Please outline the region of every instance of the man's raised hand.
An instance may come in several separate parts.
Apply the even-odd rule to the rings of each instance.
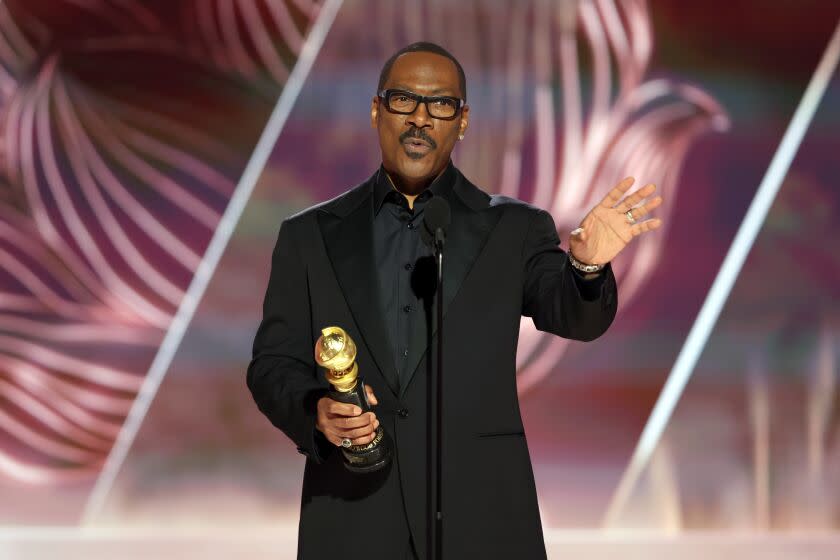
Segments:
[[[605,264],[619,254],[634,237],[656,229],[662,225],[662,221],[657,218],[641,220],[661,204],[663,199],[659,196],[646,201],[656,190],[655,184],[648,184],[629,196],[623,196],[634,182],[634,178],[629,177],[624,179],[606,195],[602,201],[588,213],[581,223],[580,227],[571,232],[570,241],[570,252],[579,261],[586,264]]]

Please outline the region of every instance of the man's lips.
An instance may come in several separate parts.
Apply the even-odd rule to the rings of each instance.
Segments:
[[[407,152],[412,153],[427,153],[432,149],[430,144],[424,140],[417,138],[409,138],[402,142]]]
[[[403,143],[407,145],[431,147],[429,143],[424,140],[417,138],[408,138],[410,139],[406,139]]]
[[[411,127],[400,135],[399,140],[402,145],[407,156],[412,159],[420,159],[437,147],[436,142],[421,129],[415,127]]]

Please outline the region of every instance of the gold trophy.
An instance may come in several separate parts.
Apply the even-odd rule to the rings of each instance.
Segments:
[[[329,397],[339,402],[352,404],[360,407],[363,413],[372,410],[367,399],[363,380],[358,376],[358,366],[355,361],[357,352],[355,343],[341,327],[330,326],[322,329],[322,333],[315,345],[315,361],[326,369],[325,376],[333,390],[328,393]],[[362,445],[342,445],[345,466],[350,472],[363,473],[376,471],[386,466],[390,462],[391,446],[390,440],[381,425],[377,428],[374,438],[370,443]],[[345,444],[350,440],[345,440]]]

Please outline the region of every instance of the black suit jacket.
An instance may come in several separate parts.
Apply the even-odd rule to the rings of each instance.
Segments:
[[[378,310],[372,243],[374,177],[335,199],[288,218],[280,227],[262,318],[246,380],[259,409],[306,454],[299,536],[299,558],[395,559],[406,546],[406,520],[421,559],[426,557],[427,378],[432,362],[429,333],[418,333],[409,349],[410,378],[399,388],[383,320]],[[545,558],[545,554],[533,475],[516,393],[515,358],[521,315],[531,316],[539,329],[569,338],[592,341],[611,324],[617,305],[616,281],[608,265],[603,280],[591,285],[575,278],[548,213],[511,198],[487,195],[458,173],[452,190],[444,194],[452,209],[444,271],[445,348],[443,473],[442,477],[443,545],[446,558]],[[395,441],[395,460],[389,468],[374,475],[354,475],[344,469],[337,449],[319,444],[315,436],[315,404],[328,387],[314,361],[314,344],[323,326],[341,325],[357,343],[360,372],[378,396],[377,417]]]

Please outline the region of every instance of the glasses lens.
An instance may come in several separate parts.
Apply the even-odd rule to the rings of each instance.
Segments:
[[[417,104],[416,100],[404,93],[400,92],[394,92],[389,95],[388,102],[389,110],[402,113],[410,113],[414,111]]]
[[[430,101],[428,105],[429,109],[431,115],[438,118],[451,118],[456,114],[458,106],[457,100],[453,98],[437,98]]]

